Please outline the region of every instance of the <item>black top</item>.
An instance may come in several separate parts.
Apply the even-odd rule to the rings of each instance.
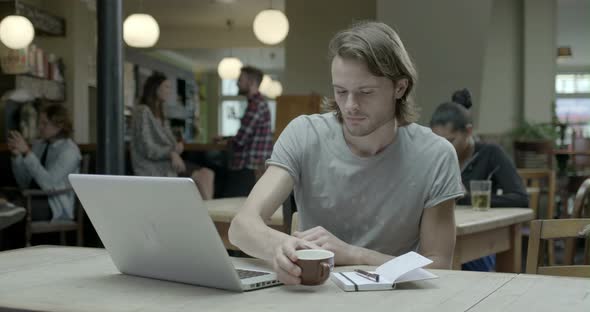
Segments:
[[[528,207],[528,196],[524,185],[521,178],[518,174],[514,165],[500,146],[494,144],[480,143],[476,143],[473,156],[462,171],[462,182],[469,193],[470,191],[470,180],[486,180],[491,173],[492,189],[491,207]],[[457,200],[459,205],[471,205],[471,197],[467,194],[464,198]],[[502,189],[503,195],[496,195],[498,189]]]

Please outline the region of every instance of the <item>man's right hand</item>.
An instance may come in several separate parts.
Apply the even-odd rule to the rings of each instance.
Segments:
[[[301,268],[295,264],[298,259],[296,255],[296,250],[305,249],[320,249],[318,246],[298,238],[290,236],[282,241],[282,243],[276,248],[273,260],[273,267],[277,275],[279,281],[286,285],[296,285],[301,283],[300,274],[301,276]]]

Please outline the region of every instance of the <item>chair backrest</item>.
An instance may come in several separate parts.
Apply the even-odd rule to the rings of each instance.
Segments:
[[[526,187],[535,190],[531,192],[529,200],[529,208],[533,209],[537,218],[544,219],[552,219],[554,215],[555,211],[556,176],[554,171],[550,169],[516,169]],[[540,216],[540,202],[539,195],[546,192],[547,196],[547,205],[545,210],[543,216]]]
[[[590,209],[588,209],[590,193],[590,179],[586,179],[581,185],[578,190],[575,197],[574,205],[574,209],[571,217],[577,219],[586,218],[590,217]],[[575,239],[567,239],[566,241],[564,255],[564,264],[573,264],[575,259],[576,243]],[[586,248],[584,256],[584,264],[590,264],[590,251]],[[589,244],[588,240],[586,243]]]
[[[586,152],[590,150],[590,139],[583,136],[580,130],[573,130],[572,133],[571,143],[571,147],[574,152]],[[579,155],[573,154],[571,157],[571,163],[574,169],[577,174],[586,175],[590,170],[590,156],[584,155]]]
[[[590,236],[590,219],[561,219],[557,220],[537,220],[531,221],[531,228],[528,249],[526,268],[526,274],[537,274],[563,276],[590,277],[590,265],[574,265],[552,266],[543,266],[544,252],[544,244],[541,244],[541,239],[547,240],[567,238],[584,237],[587,241]]]
[[[513,143],[516,168],[553,168],[553,142],[549,141],[527,142],[516,141]]]

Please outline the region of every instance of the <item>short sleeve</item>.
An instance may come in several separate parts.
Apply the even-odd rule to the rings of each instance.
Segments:
[[[446,141],[442,141],[439,148],[440,149],[439,153],[440,157],[433,163],[433,167],[431,172],[433,172],[432,181],[430,188],[427,192],[424,208],[431,208],[447,200],[462,197],[464,193],[458,161],[455,150],[450,143]]]
[[[287,170],[294,180],[296,185],[299,183],[302,165],[303,157],[307,140],[307,128],[308,122],[305,116],[299,116],[291,121],[283,131],[274,145],[272,154],[270,159],[266,161],[266,166],[273,165]]]

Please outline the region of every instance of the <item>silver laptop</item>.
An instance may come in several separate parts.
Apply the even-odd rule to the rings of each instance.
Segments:
[[[120,272],[127,274],[217,288],[240,292],[277,285],[276,274],[271,271],[262,271],[244,270],[235,267],[225,248],[213,222],[192,179],[186,178],[168,178],[71,174],[69,179],[85,210],[114,263]]]

